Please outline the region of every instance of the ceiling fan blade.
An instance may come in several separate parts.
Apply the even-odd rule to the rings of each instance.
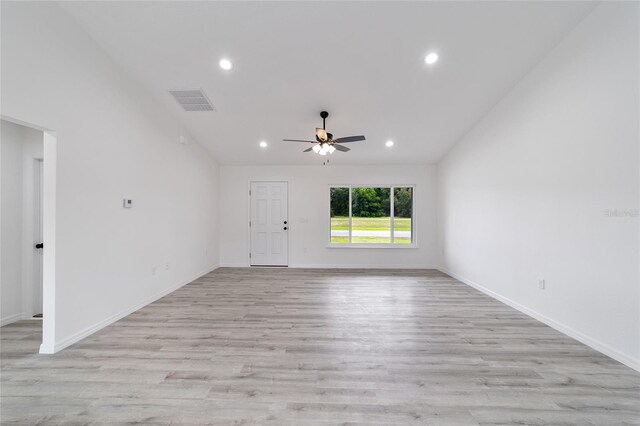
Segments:
[[[350,151],[350,148],[342,146],[337,144],[333,144],[334,147],[339,151],[346,152]]]
[[[314,143],[318,143],[316,141],[302,140],[285,139],[283,139],[283,141],[298,142]]]
[[[357,136],[342,137],[334,140],[334,142],[341,143],[363,141],[365,140],[365,136],[361,135]]]
[[[303,150],[303,152],[307,152],[312,151],[313,147],[310,147],[310,148]]]
[[[316,128],[316,135],[318,139],[324,142],[326,142],[328,139],[327,131],[321,128]]]

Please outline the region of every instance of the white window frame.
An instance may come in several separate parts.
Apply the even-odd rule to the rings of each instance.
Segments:
[[[327,211],[328,224],[327,222],[328,234],[328,248],[347,249],[360,248],[369,249],[373,248],[392,249],[414,249],[418,248],[417,242],[416,209],[416,184],[329,184],[326,196],[328,208]],[[390,217],[391,223],[390,227],[391,243],[352,243],[352,188],[390,188],[391,193],[390,200]],[[331,188],[349,188],[349,243],[331,243]],[[412,188],[412,203],[411,232],[412,240],[411,244],[401,244],[393,243],[395,237],[394,232],[394,188],[406,188],[408,187]]]

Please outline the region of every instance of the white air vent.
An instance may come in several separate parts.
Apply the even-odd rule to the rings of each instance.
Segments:
[[[215,111],[209,100],[201,89],[194,89],[192,90],[171,90],[169,91],[177,101],[184,109],[186,111]]]

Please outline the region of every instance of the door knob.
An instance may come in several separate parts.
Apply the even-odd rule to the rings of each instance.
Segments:
[[[44,245],[43,243],[39,243],[35,245],[35,248],[38,249],[43,249]]]
[[[285,226],[284,229],[285,230],[287,230],[289,228]]]
[[[287,223],[286,219],[284,222],[285,226]]]

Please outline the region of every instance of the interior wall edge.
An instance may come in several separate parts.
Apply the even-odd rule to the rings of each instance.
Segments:
[[[394,269],[417,270],[439,270],[438,265],[427,264],[423,265],[381,264],[377,264],[373,266],[370,264],[291,264],[287,266],[280,267],[276,266],[253,266],[248,263],[224,263],[220,264],[220,267],[231,268],[267,268],[271,269],[276,268],[305,269],[370,269]]]
[[[640,371],[640,303],[638,265],[639,247],[637,213],[624,218],[615,216],[616,208],[638,212],[638,113],[639,109],[638,86],[638,35],[640,11],[638,4],[603,2],[595,9],[518,84],[463,140],[456,144],[438,164],[438,226],[442,271],[538,320],[635,370]],[[552,283],[551,291],[539,292],[537,288],[545,290],[546,282]],[[609,78],[615,71],[617,79]]]
[[[433,270],[437,269],[437,266],[428,264],[421,265],[419,264],[406,265],[398,264],[377,264],[373,265],[369,264],[347,264],[349,265],[341,264],[294,264],[289,266],[290,268],[301,269],[366,269],[370,270],[381,269],[394,269],[417,270],[429,269]]]
[[[622,352],[598,340],[584,334],[562,323],[548,317],[536,311],[497,293],[482,285],[445,268],[441,266],[436,269],[442,272],[496,300],[538,321],[569,337],[574,339],[607,356],[639,372],[640,372],[640,360]]]
[[[23,319],[27,319],[26,314],[21,312],[21,313],[14,314],[6,316],[7,317],[0,318],[0,327],[2,327]]]
[[[219,261],[216,182],[218,166],[214,158],[198,143],[180,144],[179,136],[189,136],[181,122],[170,114],[133,79],[121,69],[97,43],[57,3],[2,3],[2,86],[2,115],[14,122],[37,123],[40,129],[54,129],[58,139],[54,150],[45,140],[45,158],[56,158],[53,170],[45,159],[45,189],[53,186],[55,195],[44,201],[44,216],[51,218],[50,226],[44,228],[45,235],[43,301],[43,352],[54,352],[65,342],[94,331],[96,324],[107,323],[140,302],[153,299],[161,289],[170,288]],[[121,203],[124,197],[134,199],[134,209],[124,210]],[[47,262],[47,256],[55,253],[55,262]],[[6,311],[2,316],[17,313]]]
[[[219,266],[215,264],[185,281],[182,281],[175,285],[170,287],[151,297],[147,298],[140,302],[98,322],[72,335],[55,342],[53,345],[41,345],[39,354],[54,354],[74,344],[96,332],[139,310],[148,305],[172,293],[182,287],[207,274],[216,270]]]
[[[473,124],[451,145],[447,149],[434,164],[437,166],[460,144],[472,134],[494,110],[498,108],[504,100],[508,98],[511,93],[517,89],[538,66],[545,61],[548,56],[557,48],[562,44],[564,40],[592,14],[598,6],[595,4],[591,11],[584,16],[566,31],[564,35],[556,42],[556,44],[543,55],[522,74],[519,79],[514,82]]]

